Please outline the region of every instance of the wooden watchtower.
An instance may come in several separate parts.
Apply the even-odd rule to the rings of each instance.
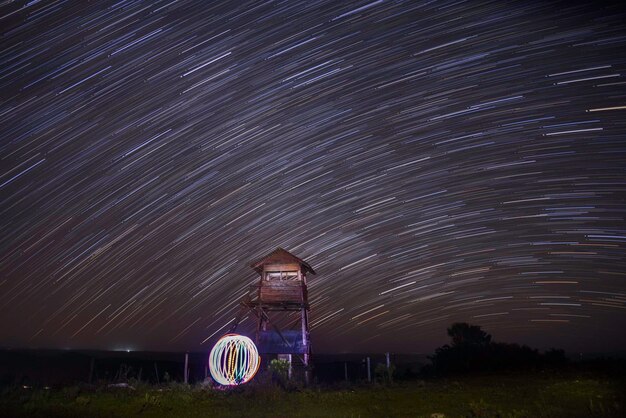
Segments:
[[[251,286],[250,293],[240,304],[254,314],[258,320],[256,330],[255,341],[261,354],[290,355],[297,355],[305,369],[307,381],[310,362],[311,348],[308,319],[308,312],[310,308],[308,301],[307,282],[307,274],[316,274],[309,264],[282,248],[278,248],[259,260],[250,265],[259,275],[259,280],[257,284]],[[290,316],[292,323],[290,327],[285,326],[285,316]],[[295,312],[299,313],[294,324],[293,317]]]

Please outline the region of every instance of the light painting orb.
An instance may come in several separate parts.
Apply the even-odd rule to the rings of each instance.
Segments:
[[[250,338],[236,334],[227,334],[220,338],[212,349],[209,356],[209,367],[211,375],[217,383],[227,386],[243,384],[251,380],[258,370],[260,363],[260,357],[256,346]]]

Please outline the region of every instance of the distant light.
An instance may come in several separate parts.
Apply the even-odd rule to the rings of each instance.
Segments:
[[[126,349],[126,352],[130,352],[131,350],[130,349]]]
[[[227,334],[220,338],[212,349],[209,356],[209,367],[211,375],[219,384],[227,386],[243,384],[251,380],[257,372],[260,365],[260,358],[257,348],[250,338],[236,334]]]

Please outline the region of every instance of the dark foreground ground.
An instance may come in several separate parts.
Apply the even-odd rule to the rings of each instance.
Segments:
[[[549,417],[625,417],[626,386],[622,377],[602,377],[591,374],[559,376],[547,373],[520,375],[499,375],[404,382],[387,385],[365,385],[361,386],[312,388],[287,391],[270,384],[251,383],[243,387],[227,391],[177,384],[160,387],[140,384],[135,390],[100,387],[67,387],[60,389],[5,387],[0,395],[0,417],[288,417]]]

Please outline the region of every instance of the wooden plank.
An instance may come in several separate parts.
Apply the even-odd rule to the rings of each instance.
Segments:
[[[276,297],[287,297],[293,299],[294,297],[301,298],[302,292],[297,290],[291,289],[266,289],[261,291],[261,296],[263,297],[267,295],[272,295]]]
[[[261,296],[261,302],[268,303],[283,303],[281,302],[290,303],[288,302],[299,303],[303,301],[299,295],[280,295],[272,294],[268,295],[266,294]]]
[[[261,289],[301,289],[302,285],[299,281],[283,280],[277,280],[275,281],[266,281],[261,284]]]
[[[298,291],[287,291],[265,290],[262,289],[261,293],[260,298],[262,302],[302,302],[302,293]]]
[[[265,272],[281,272],[279,271],[288,272],[292,272],[297,273],[300,269],[298,264],[293,264],[289,263],[291,264],[268,264],[264,265],[264,268]]]

